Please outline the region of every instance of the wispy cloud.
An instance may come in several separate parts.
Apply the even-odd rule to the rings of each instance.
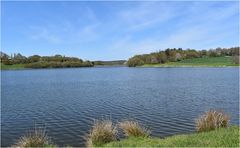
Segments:
[[[137,5],[133,5],[133,8],[127,9],[123,9],[123,10],[119,12],[119,20],[125,24],[126,24],[127,29],[135,31],[146,29],[155,25],[159,23],[167,21],[172,18],[177,14],[173,12],[170,11],[174,11],[169,9],[165,3],[149,2],[145,2]]]
[[[98,36],[97,31],[98,33],[98,27],[100,24],[96,18],[94,13],[90,8],[86,7],[85,10],[86,10],[84,18],[87,17],[89,22],[92,22],[90,23],[82,23],[82,18],[81,21],[76,23],[76,22],[71,20],[71,21],[64,19],[60,22],[59,23],[53,22],[55,23],[51,22],[50,23],[38,26],[31,26],[30,38],[34,40],[42,41],[46,41],[53,44],[78,44],[86,42],[88,42],[96,40]]]
[[[47,29],[49,28],[41,27],[32,27],[34,31],[32,33],[30,36],[31,39],[35,40],[39,40],[46,41],[50,43],[57,44],[61,42],[62,42],[62,40],[59,36],[52,33],[51,30]]]
[[[210,1],[202,2],[182,2],[173,1],[169,2],[164,1],[142,2],[69,2],[65,2],[37,2],[38,6],[31,2],[25,3],[27,7],[13,3],[8,6],[4,6],[2,19],[4,23],[2,31],[3,43],[5,49],[22,49],[25,51],[31,51],[31,54],[39,51],[32,51],[31,49],[36,46],[44,50],[40,50],[44,55],[55,49],[59,49],[58,52],[66,53],[86,59],[95,60],[99,59],[108,60],[127,58],[136,54],[148,53],[162,49],[175,47],[205,49],[220,46],[224,47],[229,46],[235,46],[239,44],[239,2],[214,2]],[[22,21],[31,19],[33,21]],[[15,9],[12,12],[13,4]]]
[[[166,33],[165,28],[160,28],[159,30],[155,30],[160,34],[154,36],[138,39],[140,40],[133,40],[129,34],[126,40],[126,38],[115,42],[116,48],[122,49],[125,47],[128,51],[132,51],[136,54],[151,52],[156,51],[160,49],[179,47],[188,48],[195,48],[199,49],[206,48],[211,48],[220,46],[224,46],[225,42],[223,41],[228,39],[230,35],[233,35],[235,30],[235,35],[237,35],[239,31],[234,29],[238,26],[237,22],[228,22],[230,18],[234,15],[238,14],[239,7],[235,3],[226,5],[220,7],[216,5],[220,3],[197,3],[193,3],[190,5],[186,5],[178,6],[178,10],[172,6],[170,7],[160,7],[162,11],[149,8],[149,5],[142,5],[138,7],[139,11],[134,10],[124,11],[123,16],[126,16],[126,18],[130,23],[130,28],[141,28],[142,30],[157,26],[157,25],[161,26],[162,24],[167,23],[174,29]],[[239,37],[235,36],[233,41],[237,46]],[[160,11],[164,14],[159,15]],[[166,13],[163,11],[167,9]],[[176,18],[177,20],[172,19]]]

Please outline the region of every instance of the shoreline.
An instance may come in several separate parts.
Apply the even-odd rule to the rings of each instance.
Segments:
[[[234,67],[240,67],[240,65],[233,66],[223,65],[216,66],[210,65],[144,65],[142,66],[136,66],[136,67],[151,68],[202,68],[200,67],[205,68],[219,68]]]
[[[240,68],[240,65],[233,66],[221,65],[217,66],[205,65],[177,65],[179,66],[173,65],[145,65],[133,67],[131,67],[124,65],[100,65],[102,66],[85,67],[69,67],[55,68],[49,67],[51,68],[23,68],[25,67],[17,68],[6,68],[2,69],[2,67],[0,70],[2,71],[19,70],[31,70],[48,69],[63,69],[80,68],[107,68],[120,67],[137,68]]]

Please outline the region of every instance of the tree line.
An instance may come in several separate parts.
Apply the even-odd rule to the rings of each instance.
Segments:
[[[93,61],[94,67],[95,65],[98,66],[109,66],[124,65],[126,62],[126,60],[115,60],[113,61]]]
[[[48,56],[43,56],[35,55],[27,57],[20,54],[21,53],[14,54],[10,56],[5,53],[1,52],[1,63],[6,64],[4,65],[23,64],[25,65],[25,68],[54,68],[73,67],[92,67],[93,65],[93,63],[89,61],[84,61],[81,59],[74,57],[68,57],[60,55]]]
[[[183,50],[182,48],[168,48],[164,50],[159,51],[148,54],[136,55],[128,59],[127,64],[130,67],[140,66],[146,64],[163,64],[167,62],[173,62],[180,61],[186,59],[205,57],[214,57],[227,56],[231,56],[233,60],[233,63],[239,64],[239,47],[233,47],[229,48],[219,48],[207,50],[203,50],[187,49]],[[83,61],[82,59],[75,57],[68,57],[60,55],[48,56],[44,56],[34,55],[27,57],[20,54],[21,53],[14,54],[10,56],[5,53],[0,52],[1,63],[7,65],[20,64],[24,64],[24,68],[53,68],[76,67],[91,67],[95,65],[125,65],[125,60],[113,61],[87,61],[89,60]]]
[[[146,64],[163,64],[167,62],[173,62],[180,61],[186,59],[196,58],[205,57],[213,57],[228,56],[232,56],[233,60],[234,63],[239,64],[239,47],[233,47],[229,48],[219,48],[207,50],[202,50],[188,49],[184,50],[181,48],[167,48],[166,50],[155,52],[148,54],[136,55],[132,57],[127,61],[127,65],[130,67],[140,66]]]

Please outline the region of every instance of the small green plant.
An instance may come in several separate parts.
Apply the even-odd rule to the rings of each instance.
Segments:
[[[91,129],[89,134],[87,138],[87,145],[88,147],[97,146],[101,146],[106,143],[117,140],[116,139],[117,133],[116,125],[115,127],[112,122],[110,120],[106,120],[100,121],[102,120],[96,120],[94,123],[93,128]]]
[[[41,128],[36,128],[36,126],[33,130],[29,131],[27,135],[22,136],[18,141],[13,147],[56,147],[50,142],[50,138],[47,135],[45,129]]]
[[[143,127],[136,121],[122,121],[124,122],[120,122],[119,125],[119,126],[123,131],[125,135],[125,136],[130,137],[148,137],[150,133],[150,131]]]
[[[227,127],[228,127],[230,119],[228,115],[222,112],[218,111],[211,110],[205,113],[205,114],[201,116],[197,119],[196,120],[196,128],[197,132],[201,132],[214,130],[218,128]]]

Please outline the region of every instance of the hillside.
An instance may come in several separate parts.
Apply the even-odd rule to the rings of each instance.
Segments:
[[[232,57],[228,56],[224,56],[226,57],[208,57],[198,58],[186,59],[181,61],[173,62],[169,62],[162,64],[145,64],[141,66],[143,67],[217,67],[234,66],[239,66],[239,64],[237,64],[233,63],[233,61]]]

